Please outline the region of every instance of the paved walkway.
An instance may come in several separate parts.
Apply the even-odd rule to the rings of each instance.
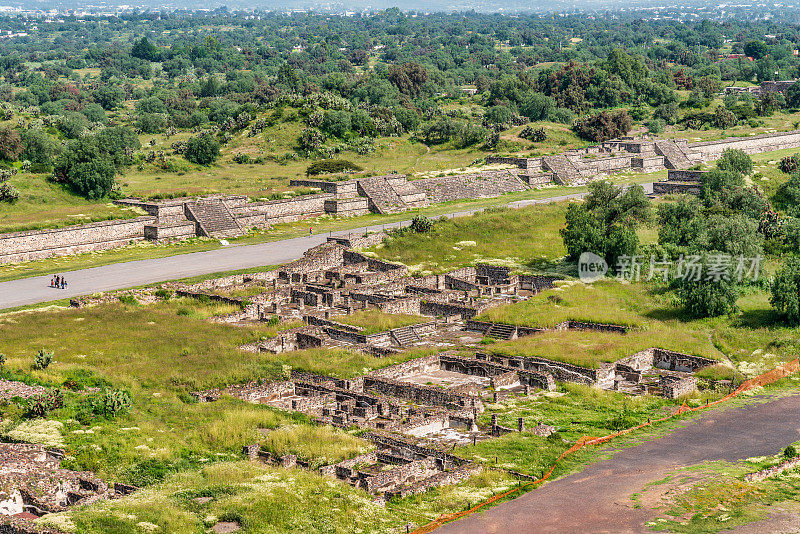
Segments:
[[[616,452],[612,458],[589,466],[581,472],[556,480],[520,497],[437,529],[435,534],[540,533],[636,533],[649,531],[645,523],[652,519],[652,512],[646,509],[635,509],[630,498],[633,494],[642,491],[647,483],[663,479],[672,470],[714,460],[732,461],[757,456],[776,454],[788,444],[800,439],[800,394],[751,405],[742,408],[718,408],[705,413],[667,436]]]
[[[0,309],[27,305],[80,296],[97,292],[114,290],[194,276],[218,272],[281,264],[299,258],[308,249],[324,242],[329,234],[325,234],[252,245],[231,246],[211,251],[176,255],[163,258],[127,262],[57,274],[64,274],[69,286],[64,290],[49,288],[50,276],[35,277],[0,283]],[[515,201],[508,204],[513,209],[535,204],[554,202],[583,197],[586,192],[534,200]],[[382,229],[408,225],[410,221],[361,227],[333,233],[332,235],[362,234],[367,231],[378,231]],[[483,210],[483,208],[452,213],[446,216],[464,216]],[[652,184],[643,184],[646,191],[652,191]]]

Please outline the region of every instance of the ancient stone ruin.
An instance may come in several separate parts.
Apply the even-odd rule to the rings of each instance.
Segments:
[[[680,139],[624,138],[608,141],[599,145],[538,158],[486,157],[486,163],[513,165],[517,169],[500,169],[413,180],[398,174],[333,181],[310,179],[291,181],[289,185],[314,188],[318,193],[277,200],[252,202],[245,196],[214,196],[151,201],[132,198],[114,201],[119,205],[144,210],[148,215],[130,219],[106,221],[57,229],[0,234],[0,263],[27,261],[54,256],[102,250],[148,240],[156,242],[178,240],[199,236],[222,238],[241,235],[253,228],[266,228],[274,224],[327,215],[338,216],[355,216],[372,212],[382,214],[395,213],[446,201],[494,197],[550,184],[579,185],[596,178],[623,171],[650,172],[666,169],[685,170],[694,165],[718,159],[726,148],[740,149],[750,154],[800,147],[800,131],[692,143]]]
[[[0,443],[0,529],[4,528],[3,521],[7,518],[6,525],[8,532],[14,532],[13,527],[19,532],[28,532],[26,519],[38,517],[51,513],[65,511],[74,506],[86,505],[101,499],[113,498],[133,492],[136,488],[120,484],[111,487],[103,481],[89,472],[79,472],[60,468],[64,450],[48,448],[41,445],[22,443]],[[38,532],[34,529],[30,532]]]
[[[512,396],[524,396],[555,390],[558,382],[573,382],[634,395],[648,394],[674,398],[691,393],[698,387],[694,372],[717,362],[706,358],[653,347],[613,362],[602,362],[593,368],[536,356],[510,356],[480,350],[484,338],[511,339],[554,331],[602,332],[625,336],[631,327],[569,320],[550,327],[531,327],[480,321],[473,318],[492,306],[519,301],[554,286],[555,277],[515,274],[509,268],[481,265],[459,269],[443,275],[411,277],[404,266],[376,259],[332,241],[308,251],[304,257],[273,271],[208,280],[189,286],[176,286],[178,294],[239,303],[243,311],[214,319],[245,327],[253,322],[302,322],[300,326],[284,330],[275,337],[243,348],[249,350],[275,353],[311,347],[332,346],[348,348],[381,357],[424,346],[434,353],[346,379],[292,370],[287,380],[271,382],[258,381],[192,393],[201,402],[212,402],[224,395],[289,411],[301,412],[318,423],[337,427],[370,429],[376,451],[323,469],[323,473],[348,482],[381,498],[411,494],[429,487],[457,481],[475,471],[476,466],[434,451],[516,432],[531,432],[544,437],[558,430],[544,422],[519,419],[515,427],[500,426],[496,417],[482,418],[486,403]],[[367,308],[387,314],[411,314],[429,317],[427,321],[375,334],[345,323],[347,315]],[[287,467],[309,467],[291,454],[275,459],[255,446],[245,449],[249,458]],[[224,295],[237,289],[261,287],[261,292],[245,301]]]

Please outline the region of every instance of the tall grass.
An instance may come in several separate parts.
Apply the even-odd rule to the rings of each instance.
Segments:
[[[517,210],[497,208],[473,215],[437,222],[431,231],[424,233],[406,233],[388,240],[372,249],[382,258],[403,263],[417,270],[439,273],[485,261],[499,261],[524,269],[534,267],[543,261],[554,260],[564,255],[565,251],[558,230],[564,223],[566,203],[531,206]]]
[[[430,318],[409,314],[392,314],[384,313],[378,310],[361,310],[352,314],[335,317],[335,320],[344,324],[361,327],[363,330],[360,332],[367,335],[386,331],[392,329],[413,325],[428,321]]]

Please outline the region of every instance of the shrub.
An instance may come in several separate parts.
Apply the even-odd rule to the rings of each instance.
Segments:
[[[22,153],[24,149],[20,133],[17,129],[11,128],[7,126],[0,127],[0,158],[9,161],[16,161]]]
[[[128,393],[122,390],[106,388],[101,392],[91,398],[90,403],[93,413],[107,417],[113,417],[130,409],[132,405],[131,397]]]
[[[783,173],[791,174],[798,170],[800,166],[800,155],[796,154],[788,156],[781,159],[779,164],[779,168]]]
[[[776,274],[770,288],[770,303],[777,311],[785,317],[786,322],[792,325],[800,324],[800,258],[791,255]]]
[[[49,351],[44,349],[40,349],[34,357],[33,369],[38,370],[43,370],[47,368],[51,363],[54,355],[52,351]]]
[[[545,141],[548,137],[547,132],[541,127],[535,129],[530,127],[531,126],[526,126],[520,133],[518,137],[529,140],[533,142],[540,142]]]
[[[233,156],[233,160],[235,163],[242,164],[246,164],[251,162],[251,157],[247,154],[242,153],[238,153]]]
[[[573,128],[577,135],[585,139],[596,142],[601,142],[618,137],[626,135],[632,128],[633,122],[629,114],[625,110],[614,113],[604,111],[592,116],[587,117],[575,121]]]
[[[346,172],[351,171],[361,171],[363,168],[347,160],[337,159],[328,159],[315,162],[308,166],[306,173],[307,176],[313,176],[321,174],[329,174]]]
[[[122,295],[120,296],[119,297],[119,301],[124,304],[129,305],[137,305],[139,304],[135,297],[131,295]]]
[[[29,398],[25,410],[26,417],[35,418],[44,418],[53,410],[63,407],[63,393],[57,388],[46,393]]]
[[[433,226],[433,221],[423,215],[415,215],[412,220],[410,228],[415,232],[420,233],[425,233],[431,230]]]
[[[0,354],[0,368],[4,367],[7,361],[7,358],[5,354],[1,353]]]
[[[547,117],[547,121],[554,122],[564,124],[569,124],[573,123],[575,116],[573,112],[569,109],[565,108],[557,108],[548,112]]]
[[[790,445],[785,448],[783,452],[783,456],[788,459],[794,458],[798,456],[798,454],[796,448],[792,445]]]
[[[753,166],[753,161],[744,151],[736,149],[725,149],[722,154],[716,165],[719,170],[726,171],[735,172],[741,175],[748,175],[752,172]]]
[[[0,202],[5,202],[12,203],[16,202],[19,198],[20,194],[18,190],[9,184],[3,182],[0,186]]]
[[[308,151],[314,150],[320,147],[326,140],[326,136],[320,130],[313,128],[308,128],[303,130],[298,140],[298,144],[301,149]]]
[[[665,120],[661,119],[651,119],[646,125],[650,133],[657,134],[663,132],[666,126]]]
[[[190,162],[201,165],[210,165],[220,157],[220,144],[211,134],[205,133],[199,136],[190,138],[187,142],[184,151],[184,157]]]
[[[162,288],[157,290],[156,289],[155,296],[164,300],[168,300],[172,297],[173,293],[172,291],[167,289]]]

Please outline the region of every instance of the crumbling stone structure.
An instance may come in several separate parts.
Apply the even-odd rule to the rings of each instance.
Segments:
[[[21,514],[31,514],[38,517],[50,513],[64,511],[73,506],[85,505],[98,500],[115,496],[117,491],[89,472],[79,472],[67,470],[60,467],[64,454],[61,449],[48,449],[41,445],[20,443],[10,444],[0,443],[0,516],[15,516]]]
[[[48,230],[0,234],[0,263],[27,261],[54,256],[109,249],[145,240],[167,241],[199,236],[222,238],[240,235],[252,228],[265,228],[280,222],[290,222],[321,215],[352,216],[372,212],[384,214],[414,209],[433,203],[463,199],[493,197],[551,183],[578,185],[600,176],[623,171],[650,172],[664,169],[685,170],[695,164],[716,160],[726,148],[740,149],[750,154],[800,147],[800,131],[787,132],[695,143],[680,139],[624,138],[608,141],[599,145],[539,158],[487,157],[487,163],[514,164],[518,169],[487,171],[409,181],[405,175],[392,175],[358,178],[337,182],[321,180],[292,180],[289,185],[318,188],[321,193],[265,202],[251,202],[244,196],[214,196],[153,201],[126,199],[115,201],[119,205],[138,208],[147,212],[147,216]],[[682,187],[692,193],[692,186],[676,183],[656,186],[661,191],[678,192]]]

